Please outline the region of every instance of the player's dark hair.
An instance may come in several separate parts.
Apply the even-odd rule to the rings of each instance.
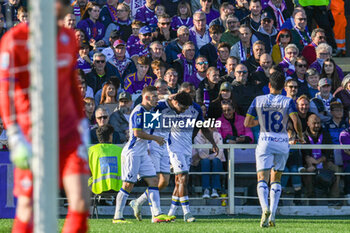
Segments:
[[[158,90],[157,89],[157,88],[153,86],[146,86],[148,87],[144,87],[142,91],[142,96],[143,96],[147,93],[153,92]]]
[[[193,102],[191,97],[190,94],[187,93],[183,91],[175,95],[174,100],[175,100],[180,104],[185,106],[189,106],[192,105]]]
[[[96,129],[96,133],[99,143],[110,143],[109,139],[112,134],[113,134],[114,130],[114,129],[110,124],[106,124],[106,125],[101,126]]]
[[[276,71],[277,72],[273,72],[270,76],[269,81],[271,85],[272,88],[278,91],[283,89],[284,87],[285,79],[285,75],[284,77],[283,73]]]

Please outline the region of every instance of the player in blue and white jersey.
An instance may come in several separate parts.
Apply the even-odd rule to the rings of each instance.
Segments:
[[[170,177],[170,164],[169,155],[166,144],[160,145],[154,141],[148,141],[148,147],[149,155],[151,158],[155,168],[159,181],[158,186],[159,190],[161,190],[168,186]],[[175,120],[176,112],[169,105],[167,100],[160,100],[157,106],[151,111],[156,112],[152,115],[159,114],[160,122],[163,122],[163,117],[173,117]],[[141,210],[142,204],[148,200],[148,190],[146,190],[140,197],[135,200],[132,200],[129,204],[133,209],[135,218],[140,221],[142,220]],[[167,139],[169,138],[170,129],[166,128],[160,127],[161,128],[151,129],[149,134],[161,137]],[[172,216],[172,221],[176,217]]]
[[[148,193],[149,199],[152,205],[152,209],[154,214],[153,221],[156,222],[166,222],[172,220],[167,216],[161,213],[158,184],[158,180],[154,166],[150,157],[147,152],[148,140],[156,141],[159,145],[163,145],[166,143],[165,139],[159,136],[151,135],[144,130],[144,112],[150,111],[154,107],[157,105],[158,98],[157,95],[157,89],[153,86],[148,86],[143,89],[142,94],[142,103],[134,108],[130,116],[130,136],[129,140],[124,147],[122,153],[122,162],[123,160],[122,174],[123,184],[117,196],[115,213],[113,223],[127,223],[123,217],[123,211],[128,197],[136,181],[138,176],[144,179],[148,185]]]
[[[199,129],[191,125],[185,125],[183,126],[181,122],[189,122],[204,121],[202,110],[198,104],[194,103],[189,93],[191,89],[189,88],[180,88],[179,93],[173,97],[169,97],[169,106],[177,112],[175,123],[178,123],[172,125],[168,141],[168,149],[170,157],[170,161],[173,167],[175,175],[175,186],[172,197],[172,203],[167,216],[174,216],[177,208],[181,204],[184,215],[184,222],[194,222],[195,220],[190,211],[189,204],[188,192],[187,188],[189,176],[188,174],[192,156],[192,142]],[[202,132],[211,143],[213,146],[213,151],[218,153],[218,148],[208,128],[201,128]]]
[[[298,116],[294,101],[290,98],[281,95],[282,90],[285,82],[285,78],[281,72],[275,72],[271,74],[269,86],[270,90],[270,94],[256,97],[248,110],[244,124],[247,127],[253,127],[260,124],[260,133],[256,150],[256,157],[257,177],[258,181],[257,190],[260,204],[262,208],[262,215],[260,225],[262,227],[275,226],[275,215],[282,189],[280,182],[282,173],[289,155],[289,140],[287,132],[287,127],[288,119],[291,119],[300,141],[303,142],[302,127],[301,122]],[[268,197],[269,193],[268,184],[271,174],[270,187],[270,209],[268,203]]]

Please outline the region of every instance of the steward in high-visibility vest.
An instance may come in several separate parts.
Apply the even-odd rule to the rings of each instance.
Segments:
[[[105,191],[112,190],[119,191],[122,186],[121,173],[122,170],[121,165],[121,156],[122,148],[117,146],[113,144],[109,144],[102,143],[93,146],[89,148],[89,164],[92,175],[89,182],[92,184],[92,193],[99,194]]]

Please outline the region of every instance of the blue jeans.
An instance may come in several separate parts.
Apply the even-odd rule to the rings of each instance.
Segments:
[[[301,186],[301,177],[297,175],[293,175],[291,176],[292,182],[292,184],[294,188],[300,188]],[[292,165],[287,167],[285,167],[284,172],[298,172],[298,166],[296,165]],[[286,187],[287,184],[290,176],[288,175],[282,175],[281,181],[281,185],[283,188]]]
[[[204,159],[203,159],[199,162],[201,162],[201,171],[204,172],[222,172],[223,168],[222,167],[222,163],[220,159],[216,158],[212,159],[214,160]],[[220,175],[202,175],[202,186],[203,190],[206,189],[214,188],[215,189],[219,189],[221,188],[220,179]]]

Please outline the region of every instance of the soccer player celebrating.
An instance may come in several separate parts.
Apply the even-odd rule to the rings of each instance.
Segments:
[[[57,63],[60,64],[57,68],[58,106],[59,154],[59,166],[60,182],[63,186],[68,197],[69,207],[65,224],[62,232],[87,232],[87,222],[89,202],[89,191],[87,185],[89,173],[87,159],[87,147],[89,134],[87,121],[84,117],[82,101],[75,70],[75,62],[78,49],[74,34],[71,30],[63,27],[63,19],[70,4],[70,0],[56,0],[57,34]],[[31,128],[32,122],[30,117],[31,107],[29,92],[31,78],[28,70],[31,52],[27,45],[29,33],[29,26],[25,23],[21,23],[7,32],[1,40],[0,49],[0,58],[1,62],[0,73],[0,113],[7,129],[11,153],[10,157],[15,166],[14,177],[14,194],[17,198],[17,209],[13,228],[13,232],[33,232],[33,193],[33,177],[29,166],[32,155],[31,144]]]
[[[172,197],[172,203],[169,211],[168,216],[174,216],[177,208],[181,204],[184,215],[184,222],[193,222],[196,221],[190,211],[188,193],[188,188],[187,188],[189,177],[188,173],[192,156],[192,141],[198,132],[199,128],[189,125],[189,127],[181,127],[181,124],[174,124],[171,130],[168,142],[168,149],[170,157],[170,161],[173,167],[175,175],[175,186]],[[198,104],[194,103],[190,94],[191,90],[191,85],[186,88],[181,88],[175,97],[170,97],[168,102],[171,108],[172,108],[177,112],[176,121],[184,120],[191,121],[193,120],[198,121],[204,121],[204,119],[201,108]],[[210,128],[201,128],[203,134],[210,142],[213,146],[213,151],[218,154],[219,150],[215,142],[209,129]]]
[[[154,165],[151,158],[147,153],[148,141],[151,140],[156,142],[161,146],[166,142],[163,137],[152,135],[145,132],[144,127],[144,113],[149,111],[156,106],[158,101],[157,92],[157,88],[153,86],[147,86],[142,91],[142,102],[134,108],[130,116],[129,130],[131,133],[129,140],[123,148],[122,157],[124,162],[122,170],[122,176],[123,184],[117,196],[116,207],[113,223],[128,223],[123,217],[123,211],[128,197],[133,188],[138,176],[144,179],[148,185],[147,194],[152,206],[153,222],[167,222],[173,220],[166,215],[162,214],[160,206],[160,199],[158,185],[158,179]]]
[[[247,113],[244,125],[246,127],[252,127],[260,125],[260,133],[256,150],[256,156],[257,178],[258,179],[257,190],[260,204],[262,208],[262,215],[260,225],[262,227],[275,226],[275,215],[282,189],[280,184],[281,178],[289,153],[289,140],[287,132],[287,127],[288,119],[291,119],[300,141],[304,143],[302,132],[302,127],[293,99],[281,95],[282,90],[285,82],[285,78],[281,72],[275,72],[271,74],[269,86],[270,90],[270,94],[259,96],[254,99]],[[270,209],[268,203],[268,197],[269,193],[268,184],[271,175],[270,186]],[[257,116],[258,120],[255,119]]]

